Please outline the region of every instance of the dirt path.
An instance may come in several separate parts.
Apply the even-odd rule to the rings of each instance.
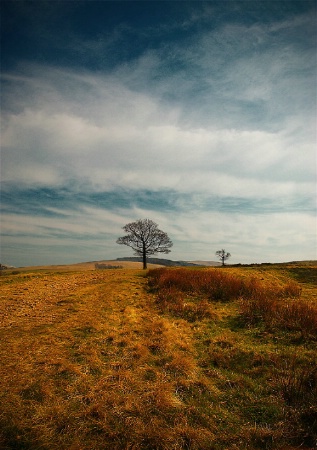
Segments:
[[[20,274],[9,278],[1,277],[0,320],[0,356],[1,360],[0,375],[1,402],[4,406],[4,416],[11,417],[12,423],[9,433],[25,435],[27,429],[32,429],[30,440],[55,448],[50,441],[52,434],[56,434],[56,426],[66,429],[75,449],[80,448],[80,436],[87,435],[92,426],[111,442],[111,436],[116,435],[112,448],[123,448],[117,442],[139,433],[149,434],[146,418],[148,414],[159,414],[161,426],[166,427],[166,414],[174,416],[182,407],[175,380],[176,373],[185,379],[196,379],[198,372],[193,355],[190,326],[185,323],[182,327],[162,317],[156,309],[152,295],[147,292],[144,272],[129,269],[63,273]],[[70,448],[64,435],[56,443],[56,448]],[[98,448],[98,432],[91,440],[91,448]],[[24,423],[22,430],[18,424]]]

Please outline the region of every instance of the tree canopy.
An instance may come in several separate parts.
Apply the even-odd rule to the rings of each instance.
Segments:
[[[132,248],[137,256],[141,256],[143,261],[143,269],[147,269],[147,257],[156,253],[169,253],[173,244],[167,234],[158,228],[158,225],[150,219],[142,219],[129,223],[122,228],[128,234],[122,237],[119,237],[116,242],[121,245],[126,245]]]
[[[223,267],[225,264],[225,259],[226,261],[229,257],[230,259],[231,254],[227,252],[223,249],[222,250],[218,250],[216,253],[216,254],[222,262]]]

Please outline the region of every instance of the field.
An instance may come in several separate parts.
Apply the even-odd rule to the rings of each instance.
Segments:
[[[139,270],[135,264],[118,269],[95,270],[93,264],[3,271],[0,277],[0,405],[0,449],[79,450],[175,450],[314,449],[317,444],[317,262],[200,269],[184,268],[152,268],[148,271]]]

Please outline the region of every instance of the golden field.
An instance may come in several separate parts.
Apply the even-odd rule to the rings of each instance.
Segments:
[[[94,263],[3,271],[0,278],[0,358],[0,449],[142,450],[176,450],[180,449],[219,450],[317,448],[317,266],[316,262],[291,264],[199,269],[175,268],[141,271],[139,263],[123,263],[116,261],[108,264],[125,265],[122,269],[94,270]]]

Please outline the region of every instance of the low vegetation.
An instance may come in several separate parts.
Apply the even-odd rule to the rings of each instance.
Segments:
[[[191,449],[195,450],[314,449],[317,443],[317,300],[316,265],[271,265],[258,267],[194,268],[159,268],[146,272],[133,269],[119,269],[72,271],[38,271],[15,273],[5,272],[0,279],[0,355],[2,364],[0,370],[0,447],[6,449],[168,450]]]
[[[118,265],[107,264],[101,263],[96,263],[95,265],[95,269],[122,269],[123,267],[124,266]]]

